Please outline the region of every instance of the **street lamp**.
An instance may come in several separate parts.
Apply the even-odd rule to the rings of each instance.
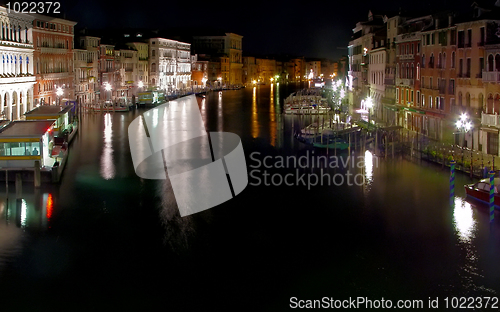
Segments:
[[[463,141],[461,145],[465,145],[465,133],[466,133],[472,130],[472,124],[470,120],[468,120],[468,116],[466,113],[462,113],[459,120],[456,122],[456,126],[459,131],[457,134],[459,135],[463,132],[464,133],[464,137]],[[471,144],[472,145],[471,147],[473,150],[473,145]]]
[[[371,109],[373,106],[373,102],[371,98],[371,97],[368,96],[365,100],[365,106],[368,112],[368,122],[371,123]]]
[[[58,87],[56,91],[56,94],[58,98],[58,103],[60,107],[61,104],[61,99],[60,99],[64,92],[63,91],[61,87]]]
[[[107,81],[105,84],[105,90],[108,91],[109,91],[109,99],[111,103],[111,93],[112,87]]]

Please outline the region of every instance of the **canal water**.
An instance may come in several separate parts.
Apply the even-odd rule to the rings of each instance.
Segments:
[[[466,175],[456,174],[456,198],[449,204],[449,170],[424,162],[412,162],[401,157],[381,159],[368,150],[352,151],[351,155],[313,149],[295,140],[292,134],[314,120],[281,115],[283,99],[299,87],[293,84],[209,93],[205,99],[198,99],[201,114],[207,130],[233,132],[240,136],[246,157],[249,184],[244,191],[231,200],[211,209],[181,218],[168,180],[147,180],[136,177],[132,163],[128,139],[128,125],[146,110],[124,113],[83,115],[79,132],[71,146],[68,162],[60,185],[46,185],[39,189],[24,183],[21,195],[16,195],[15,184],[0,186],[0,311],[145,311],[149,310],[182,311],[282,311],[290,309],[290,297],[306,300],[326,297],[342,300],[360,296],[373,300],[423,300],[427,307],[429,299],[439,297],[443,309],[445,297],[500,297],[500,213],[490,225],[488,208],[465,200],[463,185],[471,181]]]

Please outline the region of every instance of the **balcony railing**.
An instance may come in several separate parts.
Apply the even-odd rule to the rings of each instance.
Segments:
[[[500,82],[500,72],[494,72],[484,71],[482,72],[483,82]]]
[[[414,55],[412,54],[407,54],[403,55],[399,55],[399,59],[402,60],[409,60],[414,59]]]
[[[387,85],[394,85],[395,83],[395,79],[393,78],[385,78],[384,80],[384,84]]]
[[[30,75],[24,74],[28,76],[14,76],[0,75],[0,84],[22,83],[29,82],[34,82],[36,81],[36,77],[32,75]]]
[[[488,114],[487,114],[483,112],[481,115],[481,124],[484,126],[493,126],[497,127],[500,126],[500,115]]]
[[[412,85],[414,85],[414,79],[410,79],[396,78],[396,85],[414,86]]]

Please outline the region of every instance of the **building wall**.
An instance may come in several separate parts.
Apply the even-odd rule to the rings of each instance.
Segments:
[[[150,81],[150,85],[169,92],[190,87],[191,79],[191,44],[174,40],[162,38],[151,38],[149,41],[149,66],[150,70],[149,75]]]
[[[37,14],[31,14],[34,18],[33,23],[33,41],[35,49],[33,55],[34,69],[36,77],[36,83],[34,93],[34,104],[56,104],[57,100],[63,101],[75,99],[74,86],[74,69],[73,65],[74,31],[75,22],[63,19],[49,17]],[[57,88],[62,88],[63,94],[59,99],[56,94]]]
[[[232,85],[241,85],[243,82],[243,67],[242,44],[242,40],[243,36],[232,33],[227,33],[222,36],[193,36],[193,49],[199,54],[208,54],[214,57],[228,57],[229,71],[227,79],[222,78],[225,84]],[[223,77],[226,74],[221,73]]]
[[[1,119],[17,120],[27,111],[34,107],[33,98],[33,86],[35,82],[35,77],[33,74],[33,41],[32,24],[33,18],[26,14],[22,14],[8,13],[5,7],[0,7],[0,22],[2,26],[2,31],[0,31],[0,40],[2,40],[2,44],[0,44],[0,57],[2,60],[2,66],[0,66],[0,91]],[[13,30],[17,28],[17,32]]]

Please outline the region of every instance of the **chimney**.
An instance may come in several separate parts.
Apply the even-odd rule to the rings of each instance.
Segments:
[[[453,17],[454,16],[450,15],[448,17],[448,27],[451,27],[453,24]]]
[[[438,29],[439,27],[439,20],[437,17],[435,20],[435,29]]]

